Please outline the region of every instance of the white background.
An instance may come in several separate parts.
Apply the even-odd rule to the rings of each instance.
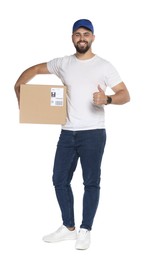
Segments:
[[[150,52],[149,27],[150,21],[148,0],[105,0],[79,1],[57,0],[53,1],[47,0],[2,0],[0,6],[0,133],[0,258],[4,260],[9,259],[21,260],[28,259],[45,260],[53,258],[76,259],[91,259],[95,257],[102,260],[130,260],[134,259],[149,260],[150,256],[149,248],[150,244],[150,226],[149,222],[150,216],[149,208],[150,204],[149,157],[149,97],[149,66]],[[61,126],[55,125],[31,125],[19,124],[19,113],[14,90],[14,84],[21,73],[27,68],[35,64],[48,61],[53,58],[71,54],[75,52],[71,39],[71,31],[73,23],[80,18],[91,19],[94,25],[96,38],[93,47],[93,52],[110,61],[117,69],[130,92],[131,102],[123,106],[112,106],[106,107],[107,142],[102,167],[101,196],[100,203],[93,227],[91,247],[86,251],[82,252],[74,249],[74,241],[51,244],[47,244],[42,241],[42,236],[58,228],[61,224],[60,212],[56,200],[53,186],[51,181],[54,155]],[[81,220],[82,197],[83,189],[80,164],[79,163],[72,183],[75,199],[75,215],[77,229]],[[56,76],[37,76],[31,83],[55,84],[60,83]]]

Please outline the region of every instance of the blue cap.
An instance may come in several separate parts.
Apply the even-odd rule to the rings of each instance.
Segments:
[[[79,20],[78,20],[74,23],[72,31],[74,32],[75,31],[79,28],[82,27],[84,27],[91,31],[93,34],[94,32],[94,28],[90,20],[86,19],[81,19]]]

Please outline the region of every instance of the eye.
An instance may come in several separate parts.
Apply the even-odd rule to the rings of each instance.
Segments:
[[[86,37],[88,37],[90,34],[88,32],[83,35]]]
[[[76,33],[75,36],[78,37],[81,35],[78,33]]]

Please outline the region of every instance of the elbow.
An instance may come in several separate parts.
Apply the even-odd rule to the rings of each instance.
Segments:
[[[14,92],[15,90],[16,94],[20,91],[20,85],[19,85],[16,83],[14,87]]]
[[[129,102],[130,102],[130,97],[129,92],[124,99],[124,102],[121,104],[125,104]]]
[[[126,103],[130,102],[130,98],[131,100],[130,95],[128,92],[126,99]]]
[[[123,92],[123,96],[124,96],[123,100],[124,102],[123,101],[124,104],[130,102],[130,95],[128,89],[127,91],[127,87]]]

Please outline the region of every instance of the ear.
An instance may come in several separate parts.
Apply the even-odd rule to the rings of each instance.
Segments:
[[[72,39],[72,43],[73,41],[73,33],[71,37]]]
[[[93,41],[94,43],[95,37],[95,35],[93,35],[92,43]]]

